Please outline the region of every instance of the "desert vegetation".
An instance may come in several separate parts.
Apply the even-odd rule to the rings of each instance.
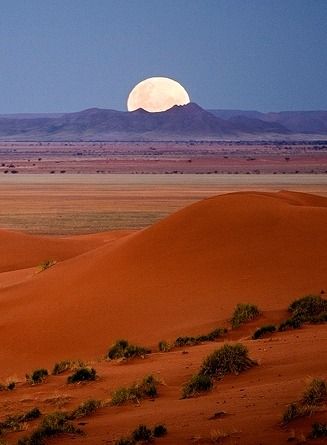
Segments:
[[[96,378],[96,371],[94,368],[86,367],[82,367],[77,369],[76,370],[72,375],[67,378],[67,383],[70,384],[88,381],[94,381]]]
[[[260,311],[256,305],[247,303],[241,303],[236,306],[231,319],[231,324],[233,328],[238,328],[240,325],[245,323],[256,318],[260,315]]]
[[[31,384],[41,384],[49,374],[47,369],[44,368],[40,368],[35,370],[30,374],[26,374],[26,381]]]
[[[158,396],[157,387],[158,381],[151,375],[147,375],[142,381],[134,383],[129,387],[123,387],[119,388],[112,393],[111,404],[114,406],[121,405],[127,402],[139,403],[141,399],[150,398],[154,398]]]
[[[131,344],[126,340],[122,339],[117,341],[111,346],[107,354],[107,358],[111,360],[118,359],[129,359],[137,357],[144,357],[152,351],[147,348],[140,346]]]
[[[316,439],[327,437],[327,423],[315,423],[312,425],[312,429],[309,435],[309,438]]]
[[[327,321],[327,300],[323,299],[320,295],[308,295],[298,299],[294,301],[289,305],[288,310],[292,316],[280,324],[278,330],[283,331],[291,329],[297,329],[301,327],[304,323],[311,323],[316,324],[323,323]]]
[[[290,422],[296,418],[310,415],[322,404],[327,402],[327,384],[325,380],[316,378],[311,381],[300,399],[300,400],[293,402],[288,406],[283,414],[282,419],[282,423],[286,424]]]
[[[40,417],[41,413],[39,409],[38,408],[34,408],[30,410],[23,414],[15,415],[11,416],[7,416],[5,420],[1,422],[0,423],[0,435],[10,432],[18,431],[22,430],[25,423],[36,419]]]
[[[145,443],[152,442],[156,438],[164,437],[167,433],[167,429],[165,425],[161,424],[156,425],[151,429],[144,424],[140,424],[132,433],[129,437],[123,437],[119,439],[115,442],[115,445],[134,445],[138,443]]]
[[[102,402],[98,400],[94,399],[89,399],[81,404],[74,410],[73,410],[69,416],[69,420],[77,419],[83,417],[91,415],[93,413],[102,406]]]
[[[227,328],[217,328],[206,334],[202,334],[197,336],[181,336],[177,338],[174,342],[170,343],[166,341],[162,340],[158,343],[158,348],[160,352],[167,352],[174,348],[197,345],[206,342],[214,341],[224,336],[227,332]]]
[[[263,337],[276,331],[276,326],[271,324],[267,325],[265,325],[257,329],[256,330],[252,336],[252,339],[255,340]]]
[[[238,375],[239,373],[256,365],[256,362],[249,357],[247,348],[240,343],[233,344],[235,345],[227,344],[216,350],[205,358],[198,374],[194,375],[182,388],[182,398],[191,397],[198,393],[210,390],[213,385],[213,379],[220,379],[229,374],[233,374]]]
[[[69,371],[75,370],[79,368],[84,367],[85,365],[82,361],[78,360],[62,360],[62,361],[55,363],[55,364],[52,371],[52,375],[58,375],[64,372]]]
[[[45,270],[48,269],[56,264],[56,261],[52,259],[47,259],[40,263],[38,267],[40,272]]]

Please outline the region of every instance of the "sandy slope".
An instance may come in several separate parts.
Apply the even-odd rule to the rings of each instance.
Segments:
[[[178,334],[202,332],[228,317],[236,303],[249,301],[257,304],[265,310],[285,309],[291,300],[306,293],[318,293],[323,289],[327,290],[327,229],[327,198],[289,192],[271,193],[246,192],[214,197],[195,204],[138,233],[127,236],[60,263],[27,281],[1,290],[0,297],[2,348],[0,359],[1,375],[7,375],[13,372],[21,373],[31,366],[48,365],[54,361],[66,357],[90,358],[102,355],[113,340],[123,337],[154,346],[158,340],[173,338]],[[30,245],[23,250],[25,257],[29,257],[34,248]]]

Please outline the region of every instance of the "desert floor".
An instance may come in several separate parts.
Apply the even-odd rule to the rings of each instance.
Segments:
[[[0,391],[0,421],[38,406],[42,413],[71,410],[90,398],[104,401],[104,407],[74,423],[83,429],[85,435],[59,436],[46,441],[50,444],[111,444],[143,423],[150,426],[160,423],[167,425],[168,435],[154,441],[159,444],[212,444],[269,445],[295,443],[323,444],[323,440],[306,439],[313,422],[326,422],[327,405],[323,404],[312,416],[296,419],[285,426],[281,426],[281,417],[289,403],[299,399],[311,378],[327,378],[327,325],[306,325],[299,329],[276,333],[262,340],[252,340],[251,336],[257,327],[270,323],[277,324],[288,317],[287,307],[295,299],[307,294],[325,295],[327,291],[327,175],[24,175],[0,175],[0,292],[1,328],[0,374],[3,384],[15,380],[16,389]],[[231,375],[216,383],[212,391],[190,399],[181,400],[181,386],[195,373],[207,355],[227,342],[242,342],[258,365],[237,376]],[[50,376],[40,385],[29,385],[24,374],[44,366],[51,371],[54,363],[64,359],[80,359],[96,369],[98,377],[94,382],[71,385],[66,384],[69,371],[59,376]],[[158,397],[118,407],[109,406],[112,391],[123,385],[129,385],[151,373],[159,380]],[[220,340],[159,353],[158,342],[164,340],[171,342],[181,335],[197,335],[209,332],[218,326],[229,328],[227,336]],[[146,358],[120,362],[106,360],[105,355],[110,345],[120,337],[151,348],[152,352]],[[237,303],[255,303],[263,312],[258,318],[236,329],[231,329],[229,319]],[[5,433],[1,439],[10,445],[32,432],[38,421],[24,423],[21,431]],[[54,266],[42,271],[38,265],[50,258]]]

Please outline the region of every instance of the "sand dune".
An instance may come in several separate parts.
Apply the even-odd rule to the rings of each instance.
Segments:
[[[174,338],[178,334],[198,333],[225,320],[238,302],[254,302],[266,311],[284,309],[295,298],[307,293],[318,293],[323,289],[327,290],[327,199],[306,194],[287,192],[271,193],[245,192],[219,196],[199,202],[146,229],[93,249],[88,252],[66,260],[24,282],[0,291],[2,350],[0,361],[1,373],[24,372],[28,367],[46,365],[63,358],[88,358],[102,355],[113,340],[123,337],[153,346],[158,340]],[[33,245],[24,249],[24,256],[29,257]]]

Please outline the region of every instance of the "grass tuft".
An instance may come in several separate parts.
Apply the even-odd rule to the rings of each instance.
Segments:
[[[312,425],[312,429],[310,433],[309,438],[313,438],[314,439],[318,438],[327,437],[327,424],[325,423],[316,423]]]
[[[265,325],[257,329],[252,336],[253,341],[254,340],[259,339],[266,335],[266,334],[270,334],[276,331],[276,327],[277,326],[269,324],[271,325]]]
[[[160,437],[162,437],[167,434],[167,429],[165,425],[161,424],[157,424],[153,429],[153,436],[157,438]]]
[[[327,384],[324,380],[316,378],[311,381],[311,382],[306,390],[303,395],[301,401],[302,404],[312,405],[316,406],[321,404],[325,401],[327,400]]]
[[[212,377],[221,378],[228,374],[237,374],[256,365],[256,362],[251,359],[248,355],[248,349],[240,343],[232,345],[226,343],[222,348],[215,350],[212,354],[208,355],[204,361],[200,370],[200,374],[208,375]]]
[[[111,405],[118,406],[128,402],[132,402],[137,403],[141,400],[147,398],[152,398],[157,397],[157,382],[152,375],[148,375],[141,381],[135,383],[129,387],[123,387],[119,388],[112,393]]]
[[[73,411],[72,412],[69,417],[70,420],[76,419],[87,416],[93,413],[102,406],[102,405],[101,401],[93,399],[89,399],[81,404]]]
[[[257,306],[252,304],[246,304],[240,303],[242,304],[237,304],[232,317],[231,319],[231,323],[233,328],[238,328],[240,325],[245,323],[256,318],[260,315],[260,312]]]
[[[67,378],[67,383],[70,384],[76,383],[84,381],[94,381],[96,378],[96,370],[93,368],[86,367],[82,367],[78,369],[77,369],[72,375]]]
[[[39,384],[43,382],[48,375],[48,370],[44,368],[40,368],[33,371],[31,375],[26,374],[26,381],[31,384]]]
[[[137,442],[141,441],[144,442],[149,442],[152,438],[152,431],[146,425],[140,424],[137,429],[134,430],[132,434],[132,437],[136,443]]]
[[[144,357],[152,351],[144,347],[136,345],[131,344],[126,340],[122,339],[117,341],[110,348],[106,357],[111,360],[118,359],[122,358],[127,359],[138,357]]]
[[[213,386],[213,380],[210,376],[202,374],[196,374],[191,377],[191,378],[182,388],[182,397],[183,399],[192,397],[202,392],[205,392],[211,390]]]
[[[52,375],[58,375],[66,371],[76,370],[77,369],[85,366],[85,364],[81,361],[77,360],[62,360],[64,361],[57,362],[54,366],[54,367],[52,371]]]

